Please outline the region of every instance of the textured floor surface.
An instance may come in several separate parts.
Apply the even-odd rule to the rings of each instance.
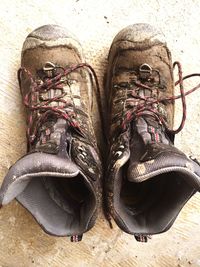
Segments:
[[[0,180],[2,180],[9,167],[21,156],[25,153],[26,146],[25,133],[25,123],[19,90],[16,75],[20,62],[20,54],[22,43],[29,32],[44,24],[59,24],[68,28],[78,37],[83,46],[88,63],[92,64],[97,72],[101,86],[105,68],[107,63],[106,59],[109,47],[114,36],[120,29],[130,24],[141,22],[147,22],[161,29],[165,35],[173,56],[173,60],[178,60],[182,62],[184,73],[200,72],[200,4],[198,0],[188,1],[184,0],[180,1],[171,0],[167,1],[151,0],[147,1],[127,0],[47,0],[43,1],[11,0],[1,0],[0,5],[0,121]],[[101,214],[95,227],[85,235],[81,243],[70,243],[69,238],[54,238],[45,234],[27,211],[14,201],[0,211],[0,267],[30,267],[35,266],[40,267],[62,267],[67,266],[71,267],[116,266],[167,266],[200,266],[200,194],[196,194],[184,208],[172,228],[166,233],[156,236],[146,244],[137,243],[132,236],[122,233],[116,226],[111,232],[104,218]],[[188,118],[184,129],[176,138],[176,146],[189,155],[192,154],[200,160],[200,130],[199,126],[200,114],[200,91],[187,98],[188,108]],[[177,101],[176,112],[176,124],[181,118],[181,105]],[[186,87],[190,88],[193,83],[189,82]]]

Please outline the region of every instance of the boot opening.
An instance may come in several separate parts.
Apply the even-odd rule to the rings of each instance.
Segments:
[[[22,193],[17,196],[17,200],[25,207],[29,210],[46,232],[51,233],[55,235],[62,236],[76,234],[81,234],[87,230],[90,220],[93,215],[96,204],[95,196],[93,191],[86,179],[79,173],[76,177],[70,178],[46,176],[32,179]]]
[[[59,236],[78,235],[83,233],[91,228],[94,224],[96,213],[97,200],[95,192],[91,182],[87,178],[73,162],[65,158],[59,157],[56,155],[44,153],[32,153],[23,157],[12,166],[5,177],[0,190],[0,204],[5,205],[15,198],[30,212],[45,231],[50,234]]]
[[[194,193],[194,188],[189,185],[184,174],[174,171],[165,173],[155,176],[150,179],[140,183],[131,182],[127,180],[126,176],[121,174],[121,186],[119,187],[118,200],[116,197],[114,201],[115,210],[121,221],[124,221],[128,228],[127,232],[134,233],[153,234],[165,231],[172,225],[179,212],[187,201]]]
[[[75,177],[66,179],[64,178],[55,177],[55,178],[44,177],[43,180],[44,187],[46,188],[49,193],[50,197],[56,202],[58,206],[60,206],[71,214],[73,214],[78,218],[80,219],[81,214],[80,213],[81,209],[86,206],[88,207],[89,206],[93,196],[85,180],[81,174],[80,174]]]
[[[121,192],[120,193],[120,197],[121,201],[126,208],[128,210],[134,215],[145,212],[147,209],[152,207],[156,202],[160,204],[160,199],[162,198],[162,194],[166,185],[167,174],[163,175],[161,175],[152,179],[148,180],[144,182],[138,183],[131,182],[126,179],[123,179],[122,184]]]

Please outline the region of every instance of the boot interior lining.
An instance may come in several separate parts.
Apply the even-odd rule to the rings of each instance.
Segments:
[[[17,196],[17,200],[31,212],[41,226],[48,232],[57,235],[66,235],[79,234],[85,231],[92,216],[94,211],[96,202],[94,194],[82,175],[80,174],[73,178],[53,177],[43,177],[33,178],[23,192]]]
[[[126,208],[127,209],[134,215],[138,214],[143,213],[149,208],[150,208],[154,205],[156,201],[160,201],[161,196],[164,192],[164,188],[166,185],[166,181],[167,177],[163,177],[160,179],[161,177],[155,177],[155,179],[148,180],[144,182],[140,183],[134,183],[129,181],[125,179],[123,179],[120,195],[121,200]]]
[[[59,205],[57,206],[62,206],[63,208],[64,209],[69,206],[71,211],[69,212],[76,214],[79,218],[80,214],[79,215],[81,207],[87,202],[87,201],[91,194],[89,189],[84,181],[84,178],[79,174],[77,177],[64,179],[59,177],[53,178],[44,177],[43,180],[44,185],[52,199]]]
[[[125,174],[121,172],[121,176],[119,172],[119,178],[121,186],[119,186],[118,198],[116,197],[114,201],[115,210],[121,219],[128,227],[130,232],[137,233],[152,234],[161,232],[166,230],[170,227],[187,200],[193,195],[194,191],[193,187],[190,186],[184,178],[184,174],[177,172],[170,172],[161,174],[141,183],[136,183],[128,181]]]

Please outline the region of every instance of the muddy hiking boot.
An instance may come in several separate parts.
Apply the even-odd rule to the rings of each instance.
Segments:
[[[194,91],[198,88],[193,88],[185,94],[183,90],[183,79],[194,76],[182,77],[181,65],[177,62],[172,65],[171,56],[161,34],[147,24],[137,24],[127,27],[119,32],[114,39],[110,49],[106,85],[106,92],[108,100],[108,113],[110,117],[108,121],[109,129],[109,153],[106,182],[107,211],[114,219],[119,227],[124,231],[135,236],[136,240],[146,242],[149,235],[157,234],[169,230],[182,208],[195,192],[200,189],[200,165],[188,157],[174,146],[174,136],[183,128],[186,115],[185,95]],[[172,130],[174,117],[174,99],[182,98],[183,114],[182,121],[177,130]],[[180,95],[175,98],[174,94],[173,67],[178,69],[179,75],[179,81],[175,83],[180,86]]]
[[[3,206],[15,198],[33,215],[44,231],[52,235],[61,236],[71,236],[72,241],[81,241],[82,234],[87,231],[94,225],[100,200],[101,190],[100,182],[101,172],[101,164],[91,118],[94,84],[96,76],[92,68],[84,62],[81,46],[74,36],[65,29],[54,25],[47,25],[39,28],[29,34],[24,43],[22,51],[21,66],[18,76],[23,101],[27,111],[28,121],[27,137],[28,141],[28,153],[14,164],[9,170],[3,182],[0,193],[0,201]]]

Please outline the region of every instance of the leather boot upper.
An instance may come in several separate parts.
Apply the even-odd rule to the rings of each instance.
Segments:
[[[108,161],[106,182],[107,201],[108,211],[121,229],[130,234],[134,234],[139,241],[146,241],[148,235],[163,232],[170,228],[181,209],[188,200],[199,188],[199,181],[200,169],[198,164],[190,159],[182,152],[174,147],[174,134],[172,130],[174,118],[174,101],[168,101],[174,97],[174,86],[171,56],[162,35],[148,24],[137,24],[124,28],[114,39],[110,49],[107,75],[106,90],[108,101],[109,156]]]
[[[88,71],[84,66],[84,60],[81,46],[74,36],[65,29],[55,25],[47,25],[39,28],[29,34],[24,43],[22,51],[21,66],[18,75],[22,99],[26,109],[27,117],[27,154],[12,166],[5,178],[0,193],[0,200],[3,205],[15,198],[30,211],[45,231],[51,234],[60,236],[71,235],[80,235],[88,230],[94,225],[100,200],[101,192],[100,180],[101,176],[101,163],[95,135],[91,118],[92,108],[92,92],[94,86]]]

